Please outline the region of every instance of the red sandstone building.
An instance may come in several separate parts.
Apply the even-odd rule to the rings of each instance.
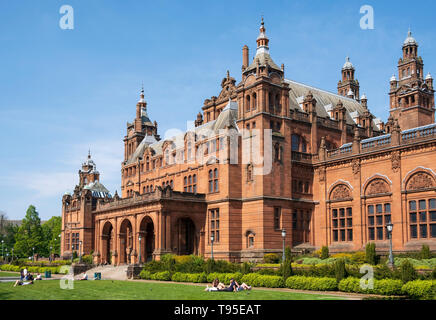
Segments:
[[[90,156],[79,171],[80,181],[72,193],[63,195],[62,256],[70,256],[73,250],[87,254],[92,252],[97,263],[123,264],[158,259],[165,253],[211,255],[213,235],[214,258],[242,261],[261,259],[265,253],[282,251],[281,229],[287,230],[286,244],[295,250],[314,249],[327,245],[332,252],[362,250],[368,242],[374,242],[379,251],[388,250],[389,244],[385,227],[388,222],[393,222],[393,249],[398,252],[420,249],[423,243],[436,250],[436,133],[433,80],[430,74],[424,77],[423,60],[418,54],[418,45],[410,32],[402,47],[403,54],[398,63],[398,76],[390,79],[390,116],[385,124],[370,113],[366,96],[361,95],[353,64],[347,59],[342,69],[337,94],[328,92],[286,79],[284,67],[275,64],[269,53],[269,41],[262,21],[254,58],[249,63],[249,48],[243,47],[242,77],[239,83],[228,74],[222,81],[219,95],[206,99],[193,128],[175,138],[164,140],[159,137],[156,123],[149,119],[143,91],[136,106],[136,117],[127,127],[124,158],[122,165],[122,194],[112,196],[99,181],[99,175]],[[259,153],[256,157],[244,156],[243,146],[252,146],[256,139]]]

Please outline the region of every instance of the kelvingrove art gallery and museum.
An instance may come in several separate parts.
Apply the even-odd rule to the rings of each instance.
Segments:
[[[297,251],[313,251],[327,245],[331,253],[362,250],[368,242],[375,243],[378,252],[388,252],[390,245],[388,226],[392,225],[393,252],[418,251],[424,244],[436,251],[436,133],[433,78],[424,68],[417,41],[410,31],[398,51],[397,72],[383,85],[389,93],[389,108],[386,112],[386,123],[375,117],[370,110],[371,105],[356,79],[356,69],[348,57],[338,73],[337,93],[329,92],[288,79],[283,64],[279,67],[270,56],[269,40],[262,20],[253,57],[245,44],[242,49],[242,70],[239,82],[228,72],[222,80],[219,95],[205,99],[194,125],[185,132],[170,139],[161,139],[158,133],[158,124],[147,116],[147,103],[141,90],[134,120],[127,123],[124,139],[124,158],[121,167],[121,192],[112,194],[106,189],[90,154],[79,171],[79,183],[62,197],[62,222],[61,255],[69,258],[74,251],[93,255],[94,263],[130,264],[157,259],[168,252],[180,255],[195,254],[210,258],[212,251],[215,258],[238,262],[260,260],[267,253],[281,252],[283,244],[282,232],[286,230],[285,245]]]

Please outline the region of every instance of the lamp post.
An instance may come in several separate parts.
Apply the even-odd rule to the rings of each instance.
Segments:
[[[79,244],[79,262],[82,263],[82,242],[80,239]]]
[[[138,264],[141,264],[141,257],[142,259],[141,254],[141,250],[142,252],[141,247],[142,249],[141,244],[142,237],[140,234],[138,238],[139,242],[139,247],[138,260]]]
[[[285,259],[285,246],[286,230],[284,229],[282,229],[282,233],[280,234],[282,234],[283,242],[283,248],[282,259],[282,263],[284,263]]]
[[[34,252],[35,248],[33,246],[32,251],[33,254],[32,255],[32,262],[34,262]]]
[[[210,240],[211,238],[211,257],[212,261],[214,259],[213,254],[213,248],[214,238],[214,234],[212,234]]]
[[[71,249],[72,247],[71,256],[71,261],[73,264],[73,259],[74,261],[73,256],[74,245],[72,245]]]
[[[2,261],[4,261],[4,240],[0,241],[2,242]]]
[[[11,258],[12,260],[11,261],[15,260],[14,259],[14,248],[12,248],[12,254]]]
[[[393,225],[390,221],[386,226],[386,227],[388,234],[390,242],[389,257],[389,264],[392,269],[394,266],[394,261],[392,247],[392,235]]]
[[[9,262],[9,253],[6,253],[6,258],[7,256],[6,260],[8,264]]]
[[[50,246],[49,258],[50,264],[52,261],[52,246]]]

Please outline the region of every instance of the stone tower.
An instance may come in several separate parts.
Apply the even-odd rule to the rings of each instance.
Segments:
[[[395,75],[390,79],[390,114],[393,118],[398,120],[401,130],[403,130],[430,124],[434,122],[434,100],[433,79],[429,73],[424,80],[423,59],[418,54],[418,44],[409,29],[408,35],[402,46],[403,57],[399,59],[398,66],[398,81]]]
[[[355,69],[353,65],[350,61],[350,57],[346,57],[346,61],[341,70],[342,78],[338,83],[337,90],[338,88],[338,94],[347,97],[354,99],[358,101],[360,96],[359,93],[360,86],[358,81],[355,77]]]

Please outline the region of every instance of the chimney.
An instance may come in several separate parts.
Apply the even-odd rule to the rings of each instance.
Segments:
[[[243,54],[243,62],[242,66],[244,70],[245,69],[248,67],[249,63],[249,50],[247,45],[244,45],[243,50],[242,48]]]

